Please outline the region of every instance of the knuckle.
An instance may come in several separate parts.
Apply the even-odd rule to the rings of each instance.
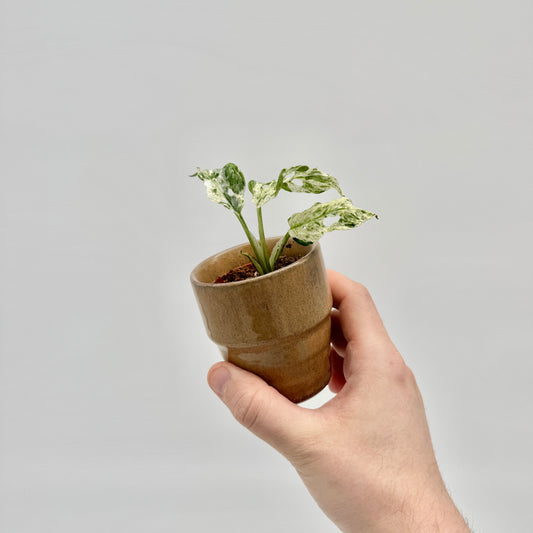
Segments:
[[[364,285],[359,282],[352,281],[352,287],[351,291],[353,299],[358,302],[366,308],[374,306],[374,302],[371,294],[368,288]]]
[[[358,294],[358,296],[366,298],[370,298],[370,293],[366,286],[361,283],[356,281],[350,280],[351,282],[352,290],[353,292]]]
[[[405,361],[401,355],[395,347],[391,347],[387,358],[388,362],[389,374],[393,379],[399,383],[407,383],[415,378],[411,370],[407,365]]]
[[[405,378],[408,382],[413,383],[415,383],[416,380],[413,372],[410,367],[409,367],[406,365],[404,365],[405,369],[404,367]]]
[[[236,397],[233,403],[232,413],[236,420],[246,428],[252,430],[256,426],[262,409],[261,404],[262,403],[256,391],[252,392],[253,393],[247,392],[243,393]]]
[[[414,374],[411,369],[407,366],[403,360],[394,365],[394,374],[393,372],[395,382],[399,385],[406,388],[412,388],[416,382]]]

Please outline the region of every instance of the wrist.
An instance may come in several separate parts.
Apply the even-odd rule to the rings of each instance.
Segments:
[[[406,512],[407,521],[405,531],[420,533],[438,533],[442,532],[451,533],[472,533],[466,522],[446,490],[443,486],[441,491],[434,494],[425,493],[422,498],[419,498],[413,501]]]
[[[367,529],[362,530],[375,533],[471,533],[470,529],[448,493],[439,475],[439,480],[435,479],[431,483],[428,479],[423,486],[417,485],[408,488],[409,483],[400,483],[393,489],[386,490],[381,486],[382,491],[375,491],[375,496],[381,492],[381,497],[375,499],[372,511],[367,517]],[[361,531],[361,523],[345,530],[349,532]]]

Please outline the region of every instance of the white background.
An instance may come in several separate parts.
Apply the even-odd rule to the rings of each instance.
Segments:
[[[355,205],[378,212],[381,218],[350,232],[327,235],[322,242],[327,265],[369,286],[393,339],[418,378],[425,401],[437,456],[451,494],[477,532],[531,531],[533,429],[531,425],[533,358],[532,150],[533,134],[533,5],[528,1],[283,2],[146,0],[36,1],[0,0],[0,530],[5,533],[166,532],[324,532],[336,530],[316,507],[292,468],[275,452],[240,427],[205,384],[207,370],[220,356],[205,335],[187,275],[200,260],[245,238],[232,214],[207,200],[202,185],[187,174],[235,161],[250,179],[273,179],[283,167],[304,162],[337,176]],[[291,203],[286,195],[265,207],[268,234],[281,234],[288,215],[316,200],[305,196]],[[310,402],[311,408],[330,398],[326,391]]]

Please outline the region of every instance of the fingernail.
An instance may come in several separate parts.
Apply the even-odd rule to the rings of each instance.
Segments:
[[[230,372],[221,364],[212,368],[208,375],[208,384],[212,389],[218,396],[222,396],[224,388],[230,377]]]

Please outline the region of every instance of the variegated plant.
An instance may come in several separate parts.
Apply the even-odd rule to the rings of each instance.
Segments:
[[[251,232],[242,215],[246,182],[243,174],[235,164],[229,163],[222,168],[209,170],[198,169],[191,177],[197,177],[205,183],[208,196],[211,200],[222,205],[234,213],[244,230],[253,251],[253,256],[243,252],[253,264],[260,275],[272,272],[281,253],[290,237],[301,244],[308,245],[319,240],[325,233],[335,230],[345,230],[353,228],[376,216],[375,214],[355,207],[349,199],[343,195],[336,178],[317,169],[302,165],[295,166],[282,170],[276,180],[264,183],[251,180],[248,185],[253,201],[256,205],[259,239]],[[288,220],[289,228],[286,234],[280,238],[270,253],[267,248],[263,223],[262,208],[267,202],[276,197],[281,190],[317,194],[325,192],[331,189],[337,190],[341,197],[322,203],[316,203],[308,209],[290,216]],[[325,220],[332,217],[338,220],[326,226]]]

